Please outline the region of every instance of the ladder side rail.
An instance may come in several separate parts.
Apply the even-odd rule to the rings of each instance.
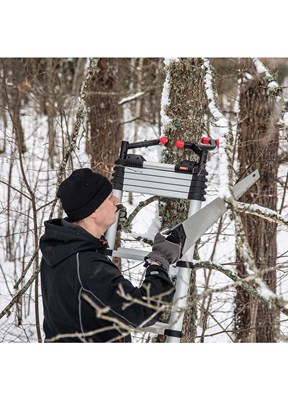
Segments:
[[[110,226],[105,235],[105,237],[108,242],[108,246],[110,249],[114,249],[116,239],[117,231],[118,226],[119,212],[117,212],[115,223]],[[112,193],[119,199],[119,203],[121,203],[123,194],[123,190],[117,189],[113,189]]]
[[[135,192],[147,195],[152,195],[171,198],[187,199],[187,194],[186,192],[170,191],[165,191],[162,189],[143,188],[139,187],[127,186],[126,188],[125,186],[125,191],[130,192]]]
[[[171,314],[170,321],[171,326],[167,325],[165,329],[169,329],[166,340],[167,343],[179,343],[182,335],[182,328],[185,311],[185,309],[187,306],[187,299],[190,280],[192,269],[185,267],[178,267],[176,286],[176,290],[173,299],[173,310]],[[201,209],[202,201],[192,200],[190,202],[188,216],[189,217],[194,214]],[[193,246],[185,253],[181,259],[181,261],[187,262],[191,262],[193,259],[195,246]]]

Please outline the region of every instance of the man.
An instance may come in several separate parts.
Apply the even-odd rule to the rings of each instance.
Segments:
[[[108,244],[103,235],[116,219],[118,198],[113,195],[111,183],[107,178],[88,169],[87,168],[75,170],[60,186],[57,194],[68,217],[63,219],[54,219],[45,222],[45,232],[40,241],[40,248],[42,252],[41,271],[41,281],[44,312],[44,324],[45,342],[131,342],[130,330],[137,327],[154,324],[160,316],[163,304],[171,301],[175,290],[168,276],[169,264],[176,262],[180,254],[180,245],[166,241],[159,233],[155,237],[154,244],[146,259],[147,267],[142,287],[134,287],[130,281],[124,278],[119,270],[106,254]]]

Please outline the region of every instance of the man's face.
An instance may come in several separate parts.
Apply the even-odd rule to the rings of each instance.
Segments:
[[[94,213],[95,215],[95,220],[99,226],[103,227],[103,230],[106,231],[116,220],[116,215],[117,209],[116,204],[119,203],[119,199],[111,193],[100,206],[101,207],[98,207]]]

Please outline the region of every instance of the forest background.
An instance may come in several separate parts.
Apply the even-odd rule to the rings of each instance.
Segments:
[[[88,166],[111,179],[122,141],[136,142],[167,136],[169,141],[166,147],[150,148],[141,153],[149,160],[175,164],[184,159],[193,159],[193,153],[175,147],[175,140],[198,144],[202,137],[219,138],[220,146],[211,154],[207,167],[207,201],[220,194],[230,206],[230,210],[198,241],[194,255],[196,269],[192,273],[188,297],[189,309],[185,312],[182,342],[285,342],[287,318],[287,187],[288,183],[287,164],[287,93],[288,67],[286,58],[183,58],[133,58],[2,58],[1,63],[1,176],[1,284],[0,337],[3,342],[43,342],[43,318],[39,269],[41,257],[38,246],[45,220],[62,216],[62,209],[55,198],[60,182],[76,168]],[[126,193],[122,202],[128,209],[128,217],[115,246],[151,246],[157,230],[175,225],[187,217],[188,209],[187,201]],[[240,203],[232,200],[231,189],[236,181],[257,168],[261,178],[242,198]],[[126,276],[137,285],[142,281],[141,263],[118,261]]]
[[[182,346],[180,358],[175,351],[175,347],[166,349],[164,354],[162,345],[145,345],[145,355],[140,348],[144,345],[136,345],[138,356],[140,353],[142,366],[148,360],[150,370],[161,372],[161,381],[177,383],[174,387],[175,400],[181,400],[181,406],[176,410],[170,408],[169,412],[179,415],[179,411],[186,413],[190,411],[191,388],[193,388],[195,397],[202,406],[206,399],[207,391],[203,392],[203,388],[208,390],[207,385],[208,380],[210,404],[205,408],[206,414],[208,411],[216,417],[226,417],[230,416],[236,393],[241,394],[241,379],[245,381],[246,390],[245,395],[246,401],[250,403],[250,413],[252,405],[258,413],[262,410],[262,416],[282,411],[284,395],[278,382],[277,372],[282,371],[284,375],[285,366],[280,355],[284,352],[285,345],[278,346],[277,355],[271,354],[271,349],[262,346],[260,351],[251,344],[248,352],[246,345],[240,350],[238,345],[233,345],[234,349],[229,345],[213,345],[213,356],[211,346],[207,345],[199,345],[201,351],[195,346],[187,352],[187,345]],[[217,31],[212,31],[215,27],[215,12],[225,5],[220,2],[209,6],[212,15],[206,15],[205,24],[213,33],[213,42],[203,37],[203,22],[194,22],[192,29],[187,15],[183,14],[183,7],[178,10],[181,16],[181,35],[187,39],[199,40],[191,46],[191,42],[187,45],[175,35],[176,31],[167,31],[165,37],[167,42],[163,43],[162,35],[159,39],[151,31],[139,32],[139,20],[135,29],[136,18],[130,25],[122,25],[122,31],[117,32],[117,38],[122,46],[129,37],[127,32],[133,31],[133,26],[138,36],[139,43],[146,46],[147,50],[142,45],[143,56],[149,57],[180,56],[221,56],[234,57],[234,51],[227,52],[222,41],[229,32],[234,34],[233,39],[238,46],[237,51],[239,56],[251,56],[274,57],[283,55],[283,48],[280,42],[274,43],[275,38],[284,39],[278,31],[286,26],[282,20],[285,15],[277,14],[277,25],[274,29],[270,14],[266,16],[267,24],[263,26],[271,28],[273,32],[265,30],[261,31],[265,16],[265,10],[261,12],[261,25],[257,27],[257,20],[258,11],[252,14],[253,8],[244,4],[242,8],[238,10],[238,20],[233,19],[233,15],[225,21],[225,25],[218,24]],[[56,382],[53,407],[65,410],[60,395],[71,393],[72,389],[68,384],[67,379],[61,380],[59,376],[71,377],[71,366],[75,377],[75,359],[81,356],[82,362],[82,371],[89,371],[99,377],[101,373],[101,385],[94,383],[94,388],[87,391],[92,399],[95,388],[103,395],[102,403],[98,401],[98,406],[102,407],[113,396],[116,401],[115,406],[121,403],[122,395],[117,385],[111,387],[112,382],[108,383],[110,374],[107,375],[107,365],[101,365],[97,360],[100,356],[106,358],[102,348],[97,349],[97,355],[90,349],[86,349],[85,357],[82,349],[69,348],[69,353],[61,348],[53,350],[45,349],[45,345],[41,345],[41,355],[29,345],[21,345],[21,357],[16,346],[9,345],[9,349],[2,352],[2,359],[10,361],[4,371],[5,390],[1,386],[1,394],[6,394],[7,405],[10,413],[13,404],[10,390],[15,382],[14,378],[18,375],[19,368],[18,361],[22,359],[20,371],[21,377],[25,377],[28,384],[31,379],[31,370],[34,378],[39,374],[39,378],[44,375],[52,379],[57,375],[59,382],[59,387]],[[55,25],[54,31],[44,30],[42,18],[32,22],[26,26],[25,36],[21,37],[22,42],[12,40],[12,46],[16,52],[15,57],[27,56],[27,58],[37,55],[51,57],[55,56],[55,46],[59,47],[59,39],[63,39],[59,35],[60,25]],[[131,357],[136,358],[131,349],[122,349],[116,344],[118,354],[110,347],[105,349],[105,353],[109,353],[109,363],[113,371],[119,373],[122,383],[124,381],[133,399],[138,400],[142,389],[143,381],[135,377],[136,385],[132,388],[126,380],[127,372],[127,365],[119,365],[118,359],[120,353],[124,360]],[[105,25],[98,23],[99,32],[96,33],[95,25],[90,25],[91,34],[90,39],[101,38],[101,33],[107,35],[105,45],[98,43],[98,56],[106,57],[118,56],[115,50],[115,38],[109,38]],[[89,51],[84,47],[78,32],[67,29],[72,40],[67,49],[58,51],[58,57],[79,56],[93,56],[90,43]],[[32,50],[28,55],[20,52],[23,45],[32,45],[35,41],[35,33],[41,33],[41,42],[45,44],[46,54],[36,53]],[[273,399],[272,389],[269,390],[269,401],[267,398],[265,405],[255,402],[257,393],[262,397],[266,392],[266,384],[269,377],[276,394]],[[143,20],[149,21],[154,28],[161,20],[154,5],[152,15],[143,9]],[[183,378],[181,372],[185,371],[185,377],[197,377],[193,384],[190,380],[189,386],[180,385],[179,380]],[[27,9],[27,3],[19,6],[16,21],[18,26],[21,27],[20,17]],[[117,5],[113,8],[116,12],[112,17],[107,10],[100,10],[110,16],[110,23],[117,28]],[[44,11],[50,20],[58,22],[59,15],[54,13],[52,9]],[[165,397],[165,392],[159,389],[157,379],[154,384],[150,383],[150,389],[152,393],[156,391]],[[17,399],[26,403],[27,391],[22,390]],[[124,51],[123,57],[139,56],[136,51]],[[11,57],[11,48],[5,49],[9,43],[5,43],[3,57]],[[102,389],[110,384],[111,392],[108,400]],[[151,399],[150,408],[152,405],[155,413],[159,411],[160,405]],[[70,11],[70,15],[79,29],[79,16],[73,16]],[[194,6],[196,14],[203,16],[204,10],[199,10],[199,6]],[[3,22],[2,29],[9,34],[8,22]],[[245,21],[246,31],[239,31],[241,23]],[[218,44],[218,51],[209,49],[211,44]],[[72,416],[81,411],[74,405]],[[173,18],[177,20],[177,10],[173,7]],[[254,379],[247,381],[247,377],[252,373]],[[222,398],[225,393],[225,403],[221,403]],[[162,353],[155,356],[155,350]],[[233,380],[233,386],[226,385]],[[171,22],[172,16],[166,15]],[[156,43],[156,55],[153,49]],[[92,358],[95,365],[90,364]],[[218,15],[217,23],[221,22]],[[153,50],[152,55],[147,49]],[[198,37],[201,33],[201,43]],[[65,42],[60,42],[62,48]],[[36,412],[30,412],[29,417]],[[227,365],[231,367],[227,372]],[[52,361],[53,368],[48,360]],[[36,395],[39,391],[35,388]],[[122,14],[122,22],[125,20]],[[84,28],[87,32],[87,24]],[[48,361],[43,363],[44,358]],[[233,376],[237,378],[234,382]],[[121,48],[117,49],[121,53]],[[282,10],[280,6],[278,10]]]

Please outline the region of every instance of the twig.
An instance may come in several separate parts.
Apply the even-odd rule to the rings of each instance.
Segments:
[[[132,222],[141,209],[153,202],[160,199],[159,198],[158,196],[153,196],[141,202],[137,205],[137,206],[132,212],[127,219],[128,220],[123,220],[121,223],[121,228],[125,231],[130,232]]]
[[[31,258],[26,266],[18,280],[15,283],[13,287],[13,288],[17,290],[19,285],[22,281],[26,275],[26,274],[33,262],[35,258],[38,253],[39,249],[38,245],[34,253],[31,257]]]
[[[282,199],[281,205],[280,206],[279,213],[280,215],[284,207],[285,200],[288,184],[288,172],[287,172],[284,188]]]
[[[21,195],[23,195],[26,199],[31,200],[31,197],[18,189],[14,187],[10,184],[2,180],[0,180],[0,183],[2,183],[11,189],[15,190],[15,191]]]
[[[38,269],[38,270],[34,272],[32,276],[19,292],[17,293],[5,308],[1,311],[0,316],[0,320],[5,314],[10,315],[10,311],[11,309],[14,305],[15,304],[19,302],[19,300],[29,288],[32,284],[39,273],[40,269]]]

